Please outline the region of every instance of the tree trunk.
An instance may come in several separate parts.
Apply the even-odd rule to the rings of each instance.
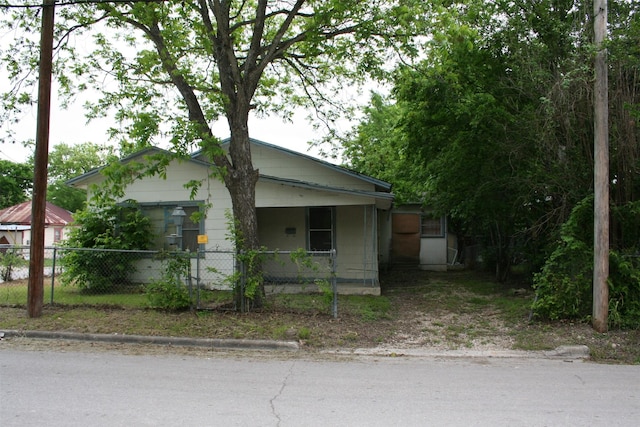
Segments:
[[[229,192],[232,204],[233,222],[236,250],[244,264],[242,282],[243,286],[236,286],[234,296],[236,307],[243,311],[253,308],[258,308],[262,306],[265,294],[264,285],[260,279],[261,264],[256,261],[256,253],[260,248],[258,236],[258,232],[255,191],[259,175],[259,171],[253,168],[248,129],[248,108],[244,114],[228,115],[231,134],[231,140],[229,146],[229,154],[231,158],[232,167],[224,176],[225,185]],[[247,289],[247,287],[258,286],[254,289]]]
[[[510,273],[512,252],[511,247],[511,237],[501,225],[496,220],[491,232],[492,240],[495,250],[495,273],[497,282],[502,283],[507,281]]]

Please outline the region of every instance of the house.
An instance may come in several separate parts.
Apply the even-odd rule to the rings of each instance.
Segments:
[[[32,202],[29,201],[0,210],[0,244],[5,244],[21,246],[29,246],[31,239],[31,222]],[[45,213],[45,246],[53,246],[63,240],[68,229],[73,220],[72,216],[70,212],[49,202],[46,202]]]
[[[294,251],[300,248],[320,251],[336,249],[336,271],[339,293],[380,294],[379,267],[389,262],[390,234],[390,211],[393,200],[390,184],[303,154],[251,138],[252,159],[260,174],[256,189],[256,203],[260,244],[269,250]],[[192,251],[227,250],[231,244],[228,238],[228,214],[231,210],[231,200],[227,190],[221,181],[211,176],[214,167],[201,152],[196,152],[187,160],[172,160],[166,171],[166,179],[157,176],[144,178],[134,182],[127,187],[121,201],[135,200],[143,212],[151,218],[155,232],[155,249],[170,249],[171,235],[181,234],[181,248]],[[90,199],[92,184],[99,184],[105,179],[97,169],[67,182],[71,186],[87,189]],[[157,148],[147,148],[120,161],[125,162],[144,162],[151,155],[163,152]],[[176,207],[182,207],[187,215],[178,234],[172,215]],[[198,181],[202,183],[194,197],[190,197],[190,190],[185,188],[184,183]],[[197,210],[206,214],[198,223],[193,223],[190,216]],[[139,266],[138,271],[143,275],[152,270],[151,260],[148,264]],[[214,266],[216,271],[234,271],[231,267]],[[228,149],[229,140],[224,140],[223,148]]]
[[[395,267],[404,267],[435,271],[447,271],[450,266],[457,265],[459,261],[457,240],[456,235],[450,232],[447,226],[447,220],[446,216],[433,215],[431,211],[423,208],[421,204],[408,204],[395,207],[392,212],[391,265]]]

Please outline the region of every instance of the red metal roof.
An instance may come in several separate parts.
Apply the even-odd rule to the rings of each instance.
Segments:
[[[32,201],[28,201],[23,203],[0,210],[0,224],[10,224],[31,225]],[[70,212],[49,202],[46,202],[45,217],[45,225],[65,225],[73,221],[72,216]]]

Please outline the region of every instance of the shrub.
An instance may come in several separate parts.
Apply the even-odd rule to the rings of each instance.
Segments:
[[[162,254],[161,257],[167,258],[161,279],[153,281],[146,286],[146,295],[152,308],[156,308],[175,311],[184,310],[191,307],[191,300],[189,292],[183,281],[190,273],[190,259],[188,254],[173,254],[175,255]]]
[[[640,259],[637,253],[622,254],[612,250],[610,257],[609,293],[610,297],[609,306],[609,322],[611,326],[622,328],[631,328],[635,329],[640,328]]]
[[[125,206],[115,205],[103,207],[90,206],[74,215],[74,223],[77,227],[73,227],[65,244],[69,248],[92,249],[103,249],[101,250],[73,250],[65,251],[62,261],[65,267],[61,279],[63,284],[74,284],[84,291],[91,292],[108,292],[121,285],[129,283],[129,277],[135,270],[136,255],[132,253],[122,254],[121,250],[143,250],[148,248],[152,240],[152,236],[150,220],[141,213],[135,202],[129,201]]]
[[[576,206],[561,230],[561,237],[558,245],[534,279],[536,298],[532,308],[535,315],[541,318],[552,320],[565,319],[577,319],[586,320],[591,316],[593,299],[593,197],[588,197]],[[638,233],[635,227],[638,223],[637,215],[638,211],[636,204],[632,203],[624,206],[613,207],[612,212],[619,221],[616,226],[625,231],[626,241],[618,238],[618,247],[609,251],[609,325],[613,327],[626,328],[640,328],[640,259],[636,245]]]
[[[592,304],[592,282],[593,270],[592,227],[593,197],[588,197],[574,207],[569,218],[563,225],[560,232],[560,239],[557,246],[545,263],[540,273],[534,275],[534,288],[536,292],[536,299],[533,305],[533,311],[536,316],[550,320],[565,319],[585,319],[590,315]]]

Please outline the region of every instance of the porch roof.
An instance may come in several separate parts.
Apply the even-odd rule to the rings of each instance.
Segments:
[[[340,187],[335,187],[309,182],[270,176],[260,175],[259,182],[265,182],[299,188],[315,190],[343,194],[360,197],[373,198],[375,199],[377,207],[383,209],[389,209],[393,201],[394,197],[393,193],[374,191],[369,191],[354,189],[347,189]]]

